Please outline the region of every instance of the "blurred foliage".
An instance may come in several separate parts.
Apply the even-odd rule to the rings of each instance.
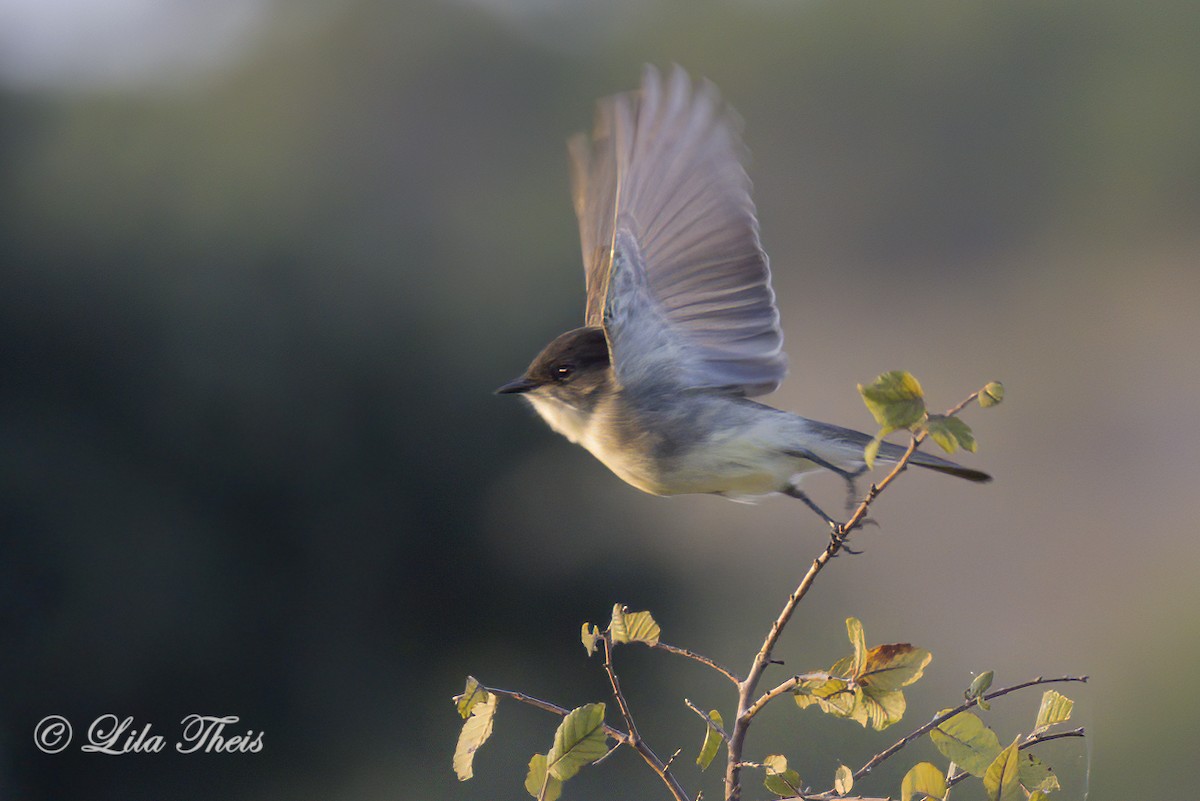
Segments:
[[[565,178],[564,137],[588,124],[595,97],[633,86],[643,61],[676,62],[715,81],[747,120],[765,236],[784,313],[817,313],[823,285],[854,291],[859,271],[899,292],[921,282],[990,315],[990,303],[1024,303],[1011,326],[987,319],[988,337],[1018,352],[1032,385],[1092,363],[1082,357],[1095,349],[1117,389],[1086,414],[1087,440],[1189,362],[1169,358],[1195,290],[1194,225],[1200,211],[1200,9],[1187,2],[589,3],[552,7],[518,0],[333,3],[300,26],[274,5],[274,21],[242,55],[215,72],[147,88],[0,87],[0,798],[488,798],[487,788],[459,788],[446,756],[456,734],[441,709],[467,667],[486,665],[492,678],[558,698],[604,698],[603,683],[581,688],[555,667],[582,658],[577,644],[548,646],[543,631],[570,631],[619,596],[696,627],[691,612],[718,595],[740,631],[783,589],[708,576],[648,543],[663,541],[663,519],[488,392],[515,372],[548,334],[571,326],[582,311],[581,269]],[[104,714],[132,715],[172,734],[187,714],[235,714],[265,734],[262,754],[204,758],[177,754],[90,758],[34,752],[28,734],[40,718],[55,713],[80,723]],[[1115,744],[1097,753],[1093,799],[1175,795],[1192,783],[1126,766]],[[1093,568],[1109,583],[1150,563],[1126,560],[1120,521],[1149,518],[1100,506],[1074,529],[1109,551],[1112,566]],[[1106,622],[1070,667],[1091,671],[1123,622],[1155,648],[1155,631],[1140,626],[1149,606],[1094,611],[1101,594],[1064,604]],[[1140,468],[1175,464],[1173,440],[1121,436],[1114,476],[1144,475],[1148,493],[1162,476]],[[1185,731],[1191,714],[1176,706],[1150,739],[1118,701],[1099,742],[1144,736],[1138,745]],[[855,356],[846,333],[788,329],[790,348],[809,336],[802,358]],[[483,756],[498,786],[520,787],[528,765],[499,751]],[[656,791],[637,764],[613,758],[629,796]],[[581,774],[571,797],[602,798],[612,793]],[[1141,418],[1170,424],[1179,404],[1166,403]],[[1030,480],[1060,499],[1069,490],[1040,472]],[[703,558],[703,528],[689,531],[689,559]],[[1071,463],[1103,465],[1108,452],[1072,454]],[[1146,331],[1145,349],[1130,351],[1128,331]],[[679,521],[695,507],[682,500],[668,508]],[[688,710],[662,712],[664,732]],[[845,748],[827,737],[813,753]]]

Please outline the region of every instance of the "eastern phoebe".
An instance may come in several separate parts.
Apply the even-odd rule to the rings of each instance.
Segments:
[[[801,473],[826,468],[851,481],[865,469],[863,452],[870,435],[808,419],[747,399],[774,391],[786,375],[786,361],[767,257],[762,249],[749,180],[742,165],[738,118],[708,81],[695,86],[678,66],[665,77],[648,65],[640,89],[599,101],[592,139],[580,134],[569,140],[574,206],[579,221],[586,276],[586,325],[558,336],[536,357],[524,374],[496,391],[522,394],[554,430],[587,449],[624,481],[650,494],[710,493],[745,501],[776,492],[798,497],[830,521],[796,486]],[[988,481],[989,475],[919,451],[910,463],[974,481]],[[905,449],[884,442],[877,457],[884,462],[897,462]]]

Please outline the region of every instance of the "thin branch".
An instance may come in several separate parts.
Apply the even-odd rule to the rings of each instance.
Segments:
[[[789,597],[777,619],[772,625],[744,681],[740,684],[738,712],[729,744],[727,769],[725,781],[727,801],[740,801],[740,763],[747,729],[753,718],[749,711],[754,708],[756,714],[761,707],[754,704],[751,700],[764,670],[771,661],[771,653],[801,599],[806,595],[818,575],[828,562],[842,550],[847,536],[855,528],[861,525],[870,506],[882,491],[902,473],[915,452],[922,436],[918,435],[912,437],[904,454],[880,483],[871,485],[867,494],[847,521],[834,527],[829,544],[814,561],[796,589]]]
[[[1087,683],[1090,677],[1086,675],[1081,676],[1065,676],[1056,678],[1046,679],[1040,676],[1032,680],[1000,689],[984,695],[983,700],[988,701],[1015,691],[1043,684],[1069,682]]]
[[[641,739],[634,740],[628,733],[605,723],[603,729],[607,735],[620,743],[634,748],[667,786],[676,801],[689,801],[687,794],[666,766]],[[485,686],[487,691],[563,717],[569,714],[571,710],[520,692]],[[605,759],[610,755],[610,751],[597,761]]]
[[[570,713],[568,709],[521,692],[507,690],[488,686],[483,688],[493,694],[509,698],[527,705],[564,717]],[[608,736],[625,745],[631,745],[629,735],[624,731],[604,723],[603,729]]]
[[[605,754],[591,763],[592,767],[598,765],[605,761],[623,745],[626,743],[623,742],[618,742],[605,753]]]
[[[707,666],[723,675],[735,685],[739,685],[741,680],[734,673],[713,660],[707,657],[689,650],[660,642],[649,645],[649,647],[675,654],[691,659]]]
[[[1066,738],[1079,737],[1086,737],[1086,732],[1085,727],[1078,727],[1074,729],[1060,732],[1037,734],[1030,735],[1022,744],[1018,746],[1018,750],[1022,750],[1033,745],[1053,740]]]
[[[938,715],[891,746],[873,757],[852,776],[857,781],[911,742],[932,730],[943,722],[979,704],[979,698],[974,698],[944,713]],[[1065,676],[1048,679],[1038,677],[1032,680],[1000,689],[982,696],[987,701],[1000,697],[1021,689],[1043,684],[1067,682],[1087,682],[1088,676],[1073,677]]]
[[[628,729],[631,745],[635,745],[641,739],[626,700],[620,688],[619,680],[615,672],[612,661],[612,646],[611,637],[607,632],[602,635],[605,659],[603,665],[610,682],[614,696],[618,703],[619,709]]]
[[[760,712],[765,705],[775,698],[787,693],[802,683],[808,681],[827,681],[831,679],[845,677],[836,677],[827,672],[812,672],[810,673],[797,675],[790,678],[766,693],[753,703],[746,713],[747,717],[752,718]]]
[[[825,565],[843,549],[847,537],[854,529],[862,526],[871,504],[906,468],[918,447],[928,434],[926,430],[912,436],[905,452],[881,482],[871,485],[867,493],[846,522],[833,526],[830,543],[814,561],[796,589],[789,597],[780,614],[772,625],[745,678],[739,685],[738,711],[728,745],[728,757],[725,784],[726,801],[739,801],[741,788],[739,776],[743,749],[747,730],[754,716],[770,698],[759,699],[763,703],[751,702],[765,668],[772,662],[771,653],[800,601],[806,594]],[[947,412],[947,416],[956,414],[980,395],[977,390]]]
[[[671,771],[668,763],[663,763],[648,745],[641,739],[628,704],[620,688],[620,684],[612,663],[612,638],[606,631],[601,637],[604,647],[604,669],[609,678],[615,699],[628,728],[627,743],[641,755],[643,759],[660,778],[677,801],[689,801],[689,797]]]
[[[978,398],[983,389],[983,388],[972,393],[959,403],[945,412],[946,417],[957,415],[961,411],[969,404]]]
[[[705,721],[707,725],[719,735],[728,746],[730,741],[730,737],[723,727],[711,718],[711,716],[705,713],[692,702],[686,698],[683,700],[688,707]]]
[[[950,760],[945,773],[945,780],[948,784],[952,777],[958,773],[958,768],[956,763],[954,760]],[[946,790],[941,800],[942,801],[949,801],[951,794],[951,789],[952,785],[947,784]]]

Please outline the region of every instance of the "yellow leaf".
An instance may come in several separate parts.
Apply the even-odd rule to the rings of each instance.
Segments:
[[[660,628],[648,611],[636,612],[629,612],[626,607],[616,604],[613,610],[610,631],[614,643],[626,643],[639,642],[651,645],[657,644],[660,636]]]
[[[996,734],[977,716],[969,712],[962,712],[941,723],[930,732],[930,737],[940,753],[972,775],[982,777],[990,765],[1002,749]]]
[[[549,774],[547,768],[547,755],[537,754],[530,760],[529,768],[525,782],[525,787],[532,797],[544,801],[555,801],[561,796],[562,782]]]
[[[456,695],[453,699],[456,704],[457,711],[464,720],[469,717],[473,708],[478,703],[486,700],[492,695],[473,677],[467,676],[466,685],[463,693]]]
[[[706,723],[706,732],[702,747],[696,761],[701,770],[705,770],[715,757],[723,740],[717,730]],[[709,718],[719,726],[723,726],[723,718],[716,709],[709,711]]]
[[[475,752],[486,742],[492,732],[497,698],[488,692],[487,698],[472,705],[470,715],[462,727],[453,759],[453,766],[460,781],[465,781],[473,777],[473,760]]]
[[[1046,690],[1042,698],[1035,726],[1037,732],[1043,731],[1053,725],[1069,720],[1073,709],[1073,701],[1054,690]]]
[[[932,659],[932,654],[927,650],[915,647],[907,643],[896,643],[877,646],[869,650],[860,670],[855,677],[861,684],[882,691],[896,690],[909,685],[920,679],[925,668]]]
[[[768,790],[781,797],[786,797],[798,795],[801,789],[801,779],[796,771],[788,768],[786,758],[781,755],[770,755],[765,758],[763,763],[766,770],[764,785]]]
[[[1027,801],[1019,781],[1020,763],[1018,746],[1020,739],[1019,735],[1012,743],[999,754],[987,769],[983,776],[983,783],[988,801]]]
[[[598,643],[601,638],[601,633],[598,627],[586,622],[582,624],[581,635],[581,641],[587,652],[589,657],[594,654]]]
[[[930,762],[921,762],[911,768],[902,780],[901,797],[902,801],[911,801],[916,797],[941,799],[945,797],[947,789],[943,772]]]
[[[835,780],[834,784],[835,792],[840,795],[846,795],[852,790],[854,782],[853,777],[853,773],[850,768],[843,764],[838,767],[835,774]]]

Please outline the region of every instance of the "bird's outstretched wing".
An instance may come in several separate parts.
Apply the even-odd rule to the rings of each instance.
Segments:
[[[762,250],[749,180],[743,167],[738,118],[707,81],[695,86],[678,66],[665,77],[648,65],[640,89],[599,101],[593,136],[577,135],[570,143],[574,203],[580,226],[587,290],[586,325],[605,327],[618,380],[626,385],[664,378],[679,386],[720,388],[750,396],[772,392],[786,375],[786,360],[766,255]]]

